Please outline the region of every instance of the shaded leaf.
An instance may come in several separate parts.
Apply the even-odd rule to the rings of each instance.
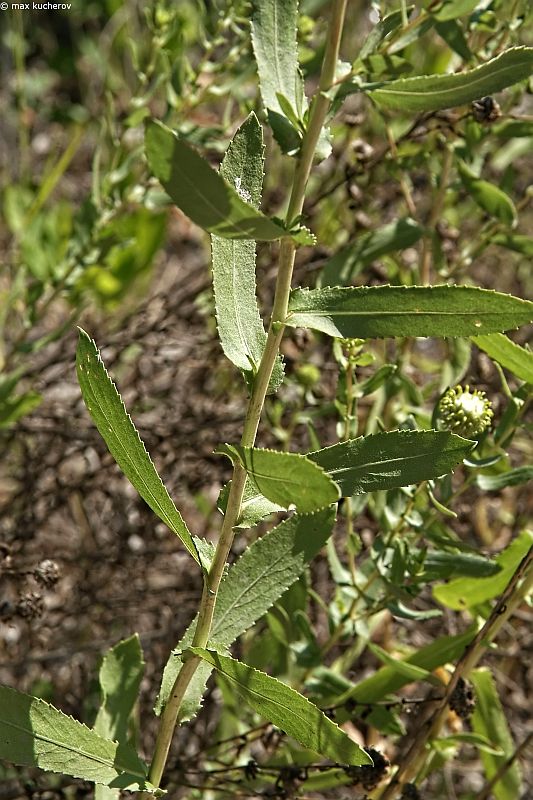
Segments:
[[[464,553],[456,552],[452,553],[440,550],[428,551],[424,560],[424,577],[428,580],[442,579],[457,575],[476,577],[483,577],[498,574],[501,570],[501,566],[495,562],[475,553]]]
[[[533,352],[530,351],[513,342],[507,337],[502,334],[495,333],[486,335],[472,337],[472,341],[482,350],[488,354],[491,358],[513,373],[517,377],[521,380],[533,384]]]
[[[159,180],[174,203],[195,223],[210,233],[229,239],[275,240],[288,234],[281,226],[268,218],[241,197],[236,187],[229,184],[191,147],[160,122],[151,120],[146,125],[145,145],[148,162],[151,170]]]
[[[402,250],[415,244],[424,235],[424,229],[413,220],[407,217],[388,224],[376,230],[361,235],[326,262],[320,276],[320,286],[334,286],[348,284],[362,269],[373,261],[388,253]]]
[[[445,0],[442,4],[438,5],[436,10],[431,12],[436,19],[443,21],[452,20],[470,13],[472,11],[479,5],[479,0]]]
[[[504,191],[494,184],[476,177],[466,165],[462,161],[458,161],[458,168],[461,180],[466,190],[471,196],[478,206],[488,214],[507,225],[513,225],[516,221],[516,209],[512,200]]]
[[[382,648],[372,643],[368,643],[368,647],[381,662],[389,666],[392,670],[408,680],[409,682],[423,680],[438,686],[442,685],[440,681],[429,671],[421,667],[401,659],[395,658],[388,653]]]
[[[249,705],[258,713],[283,730],[305,747],[336,762],[352,765],[372,764],[371,758],[330,719],[306,698],[280,681],[241,662],[213,651],[196,648],[190,648],[191,652],[203,659],[217,669],[231,684]]]
[[[253,48],[258,68],[260,89],[263,102],[265,108],[287,116],[279,101],[279,94],[285,98],[293,109],[298,109],[297,83],[299,79],[298,66],[297,32],[298,0],[254,0],[251,23]]]
[[[252,376],[257,372],[266,341],[266,335],[257,304],[255,271],[256,247],[254,240],[242,241],[212,235],[211,239],[213,280],[217,324],[221,342],[225,355],[240,369]],[[220,174],[229,184],[234,185],[241,196],[255,208],[259,206],[262,190],[264,150],[262,130],[255,114],[251,113],[237,131],[222,161]],[[271,381],[271,388],[276,389],[283,380],[283,366],[278,356]]]
[[[436,600],[442,604],[455,610],[460,610],[478,605],[494,598],[503,592],[518,565],[533,543],[533,532],[524,531],[507,547],[494,560],[502,569],[496,576],[475,578],[471,577],[455,579],[446,584],[442,584],[433,588],[433,594]]]
[[[470,679],[476,692],[476,705],[471,721],[474,733],[482,736],[501,748],[501,754],[495,753],[480,748],[480,754],[487,780],[491,779],[496,773],[500,767],[512,754],[515,748],[505,715],[493,677],[488,669],[478,669],[471,672]],[[514,800],[522,796],[522,783],[519,763],[515,761],[505,772],[501,779],[495,784],[492,790],[492,794],[496,800]]]
[[[146,781],[147,768],[130,746],[109,741],[42,700],[4,686],[0,686],[0,758],[18,765],[38,767],[44,770],[63,774],[100,784],[132,790],[158,791]]]
[[[236,529],[246,529],[254,526],[266,517],[273,513],[284,510],[282,506],[272,502],[262,495],[249,479],[247,479],[245,485],[239,518],[235,526]],[[219,497],[217,505],[220,510],[225,514],[231,483],[231,481],[223,487]]]
[[[333,507],[311,515],[295,515],[283,522],[250,546],[230,569],[220,586],[215,607],[211,637],[219,646],[228,647],[266,613],[276,601],[298,578],[306,566],[317,554],[330,536],[335,516]],[[179,654],[192,645],[196,619],[189,627],[181,641],[173,652],[165,668],[160,692],[155,711],[160,713],[166,702],[181,665]],[[211,668],[208,664],[202,664],[198,669],[187,691],[180,715],[181,720],[189,719],[197,712]]]
[[[453,74],[437,74],[403,79],[362,87],[374,101],[385,108],[400,110],[407,114],[417,112],[431,112],[466,104],[485,96],[493,94],[528,78],[533,70],[533,47],[517,47],[509,49],[482,65],[471,70]]]
[[[398,10],[390,13],[377,23],[366,38],[359,54],[359,59],[363,59],[375,52],[383,40],[392,32],[401,26],[403,21],[403,17],[402,10]],[[408,5],[405,10],[408,15],[415,7],[412,5]]]
[[[79,328],[79,339],[76,356],[76,363],[78,380],[85,404],[95,424],[120,468],[144,500],[161,520],[178,536],[194,559],[200,564],[199,557],[190,534],[181,515],[175,506],[162,482],[113,382],[111,381],[94,342],[85,331]]]
[[[442,286],[427,287],[399,287],[389,286],[367,287],[339,287],[312,290],[297,289],[292,292],[286,324],[292,327],[308,327],[338,338],[371,338],[409,336],[468,336],[507,330],[530,322],[533,318],[533,303],[512,296],[489,290],[472,287]]]
[[[285,508],[294,507],[301,513],[311,513],[334,503],[339,497],[339,490],[331,478],[315,463],[302,455],[264,449],[243,447],[239,445],[226,445],[218,449],[234,460],[238,460],[246,470],[254,485],[265,498]]]
[[[498,491],[506,487],[520,485],[533,479],[533,466],[525,466],[513,469],[497,475],[478,475],[475,482],[478,487],[485,491]]]
[[[308,454],[307,458],[319,464],[337,483],[343,496],[347,496],[408,485],[449,473],[472,449],[475,443],[448,432],[434,431],[393,431],[362,437],[337,444]]]
[[[120,642],[106,653],[99,671],[99,682],[102,696],[101,703],[93,728],[95,732],[107,739],[118,742],[134,744],[129,735],[134,711],[144,670],[144,664],[139,638],[136,634],[129,638]],[[119,789],[95,785],[95,800],[118,800],[120,793]]]

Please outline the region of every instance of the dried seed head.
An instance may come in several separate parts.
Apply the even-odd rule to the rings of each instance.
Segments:
[[[380,752],[372,748],[367,748],[366,751],[373,761],[373,765],[351,766],[344,768],[345,773],[352,779],[353,785],[361,784],[365,790],[370,790],[376,787],[385,775],[389,762],[387,758]]]
[[[51,588],[56,584],[60,575],[59,565],[54,561],[50,559],[46,559],[41,561],[33,573],[34,577],[40,584],[46,588]]]
[[[444,427],[452,432],[468,438],[479,436],[491,426],[493,416],[492,405],[486,397],[485,392],[478,390],[471,390],[467,384],[464,388],[459,385],[447,390],[441,399],[438,406],[438,415]]]
[[[42,596],[36,592],[31,592],[21,596],[17,604],[16,608],[18,615],[25,619],[30,620],[34,619],[42,615],[44,608]]]
[[[450,698],[449,705],[452,711],[454,711],[457,715],[463,719],[469,719],[475,708],[475,697],[472,685],[461,677]]]

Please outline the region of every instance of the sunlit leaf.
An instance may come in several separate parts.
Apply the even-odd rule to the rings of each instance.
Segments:
[[[85,404],[95,424],[120,468],[144,500],[154,512],[181,540],[189,552],[199,564],[200,560],[190,533],[182,517],[170,497],[131,419],[126,410],[120,395],[106,370],[94,341],[80,327],[76,361],[78,380]]]

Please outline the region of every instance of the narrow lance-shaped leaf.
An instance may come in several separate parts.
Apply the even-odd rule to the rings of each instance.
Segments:
[[[194,222],[208,232],[229,239],[275,240],[289,234],[280,225],[268,218],[241,197],[236,187],[229,184],[191,147],[160,122],[152,120],[147,123],[145,139],[146,154],[150,168],[159,180],[174,203]]]
[[[306,566],[317,554],[330,536],[335,516],[333,507],[310,515],[295,515],[283,522],[251,545],[230,569],[221,584],[217,597],[212,628],[211,640],[223,647],[228,647],[269,610],[274,603],[298,578]],[[173,652],[165,668],[161,689],[155,712],[160,713],[166,702],[181,665],[179,654],[192,645],[196,619]],[[198,710],[211,669],[210,665],[203,663],[198,669],[187,691],[180,713],[180,720],[190,719]]]
[[[466,336],[503,331],[518,327],[533,320],[533,303],[506,294],[474,287],[441,285],[428,287],[397,287],[389,286],[367,287],[341,287],[312,290],[298,289],[292,292],[286,324],[292,327],[308,327],[338,338],[371,338],[413,336],[440,336],[445,337]]]
[[[234,460],[238,460],[246,470],[257,489],[269,500],[286,508],[293,506],[301,513],[311,513],[334,503],[339,497],[339,489],[330,477],[315,463],[302,455],[264,449],[243,447],[239,445],[226,445],[218,449]]]
[[[529,531],[522,531],[494,560],[502,569],[496,576],[475,578],[456,578],[445,584],[436,585],[433,589],[433,595],[438,602],[450,608],[458,611],[478,605],[494,598],[503,592],[521,560],[526,554],[533,543],[533,534]]]
[[[487,738],[492,744],[500,746],[502,752],[496,753],[481,749],[480,756],[483,763],[487,780],[491,779],[512,754],[516,748],[512,738],[494,680],[489,670],[485,669],[473,670],[470,676],[476,695],[476,705],[471,721],[474,732]],[[504,773],[501,778],[493,787],[492,794],[495,800],[515,800],[522,797],[522,783],[520,765],[515,761]]]
[[[213,235],[211,239],[212,245],[212,264],[216,314],[219,334],[224,353],[238,368],[253,376],[256,372],[265,346],[266,335],[257,304],[255,271],[256,245],[253,240],[245,241],[226,239]],[[251,113],[236,133],[221,164],[220,175],[229,183],[235,186],[240,195],[256,209],[259,205],[262,191],[264,148],[262,130],[255,114]],[[282,363],[278,357],[270,385],[274,389],[281,383],[283,376]]]
[[[162,482],[113,382],[109,376],[94,342],[85,331],[79,328],[79,340],[76,357],[77,375],[84,402],[95,424],[120,468],[144,500],[156,514],[181,540],[195,560],[200,563],[199,557],[189,531]]]
[[[320,276],[320,286],[335,286],[348,284],[363,268],[374,260],[390,252],[399,251],[416,243],[424,235],[424,229],[410,218],[403,218],[370,232],[364,234],[358,237],[326,262]]]
[[[0,758],[18,765],[38,767],[44,770],[63,774],[100,784],[133,791],[142,790],[153,792],[158,791],[146,781],[147,768],[129,745],[109,741],[42,700],[0,685]]]
[[[339,485],[342,495],[346,496],[409,485],[440,476],[449,472],[462,461],[475,445],[473,442],[448,432],[432,431],[393,431],[362,437],[344,442],[307,454],[307,458],[319,464]]]
[[[517,486],[533,480],[533,466],[523,466],[495,475],[478,475],[476,479],[476,485],[484,491],[499,491],[504,488],[510,486]]]
[[[295,739],[301,744],[317,753],[334,761],[349,765],[372,764],[371,757],[319,709],[299,693],[272,677],[232,658],[220,655],[216,652],[199,648],[191,648],[190,652],[200,657],[217,669],[231,684],[249,705],[256,711]]]
[[[503,334],[496,333],[487,335],[475,336],[471,339],[478,347],[489,355],[494,360],[510,371],[522,381],[533,384],[533,352],[515,343]]]
[[[95,732],[107,739],[123,743],[129,742],[134,746],[130,731],[134,711],[144,670],[144,663],[139,638],[137,634],[120,642],[106,653],[99,671],[99,681],[102,697],[101,704],[93,728]],[[118,800],[120,793],[119,789],[95,785],[95,800]]]
[[[283,114],[285,113],[279,101],[279,95],[285,97],[295,111],[298,106],[296,91],[298,76],[297,24],[298,8],[298,0],[254,0],[251,25],[253,47],[258,69],[261,95],[265,108]]]
[[[512,226],[516,221],[517,214],[516,209],[512,200],[504,191],[494,184],[479,178],[469,169],[465,163],[459,160],[458,163],[458,170],[464,187],[479,207],[488,214],[506,225]]]
[[[431,112],[466,104],[485,96],[491,95],[528,78],[533,70],[533,47],[516,47],[506,51],[480,66],[468,71],[452,74],[439,74],[401,79],[380,84],[363,86],[363,90],[379,105],[385,108],[400,110],[406,113]]]

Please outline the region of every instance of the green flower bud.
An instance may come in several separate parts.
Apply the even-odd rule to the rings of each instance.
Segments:
[[[486,397],[485,392],[478,390],[471,390],[467,384],[464,388],[458,385],[445,392],[438,405],[438,416],[445,428],[452,432],[467,438],[478,437],[489,428],[492,422],[493,412],[491,403]]]

